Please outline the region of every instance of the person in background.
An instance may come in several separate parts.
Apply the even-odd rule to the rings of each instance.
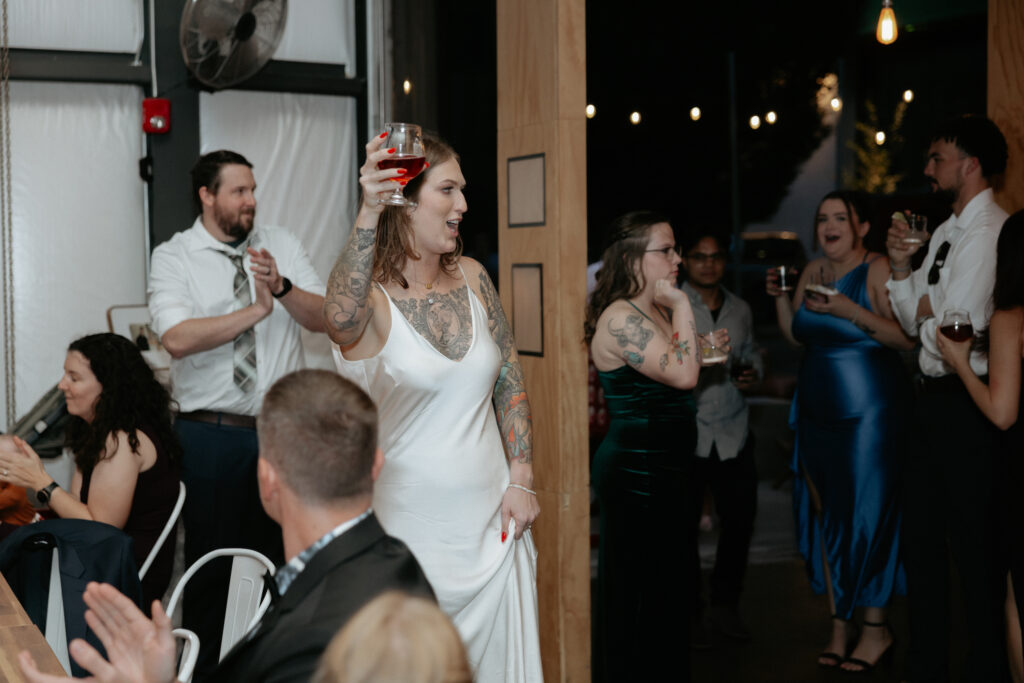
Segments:
[[[703,367],[695,393],[697,404],[697,440],[692,481],[693,524],[699,523],[705,492],[709,487],[720,523],[716,560],[710,583],[711,621],[722,634],[740,640],[750,639],[750,633],[740,616],[738,608],[757,508],[757,474],[754,455],[755,439],[748,426],[749,411],[743,393],[752,389],[763,374],[763,360],[754,343],[752,313],[748,304],[722,286],[728,248],[721,236],[709,232],[692,234],[684,241],[682,250],[685,279],[682,289],[689,298],[698,334],[706,334],[720,328],[727,328],[732,349],[728,363]],[[691,644],[699,648],[711,646],[711,637],[698,594],[694,623],[691,629]],[[695,555],[695,588],[700,589],[700,559]]]
[[[600,507],[600,540],[595,631],[595,676],[607,681],[644,680],[689,680],[688,650],[679,648],[679,641],[687,642],[695,578],[691,574],[697,526],[690,524],[689,487],[697,436],[695,403],[692,392],[700,371],[698,341],[689,297],[675,286],[680,260],[672,227],[664,216],[648,210],[627,213],[612,223],[595,288],[587,304],[584,331],[605,395],[611,420],[607,434],[594,457],[591,477]]]
[[[473,677],[460,636],[450,621],[434,602],[395,591],[379,596],[363,607],[333,639],[323,655],[312,683],[472,683]]]
[[[994,311],[987,331],[981,331],[980,343],[987,342],[989,379],[987,384],[971,369],[970,354],[973,340],[954,341],[942,334],[936,336],[937,347],[947,365],[955,371],[979,410],[1002,431],[1002,460],[997,464],[1001,485],[1000,516],[1003,527],[999,540],[1009,561],[1006,603],[1008,663],[1015,683],[1024,682],[1024,653],[1021,648],[1024,629],[1024,540],[1016,526],[1024,516],[1021,493],[1024,489],[1024,404],[1021,378],[1024,353],[1024,211],[1018,211],[1006,220],[998,237],[993,298]]]
[[[59,486],[46,471],[37,453],[23,440],[14,436],[17,452],[0,451],[0,481],[35,490],[40,501],[62,518],[97,520],[122,529],[134,539],[135,563],[141,567],[171,515],[179,494],[178,468],[181,450],[172,428],[170,397],[132,341],[117,334],[103,333],[85,336],[72,342],[65,358],[64,375],[57,386],[64,392],[69,419],[66,440],[74,456],[75,470],[69,491]],[[172,533],[163,545],[142,582],[144,605],[163,596],[171,579],[176,535]]]
[[[856,672],[871,670],[895,642],[887,621],[887,609],[893,595],[903,591],[903,573],[899,558],[900,521],[899,476],[905,451],[910,387],[897,349],[910,349],[913,345],[892,317],[885,286],[890,270],[886,257],[868,252],[863,241],[869,231],[867,199],[863,194],[838,191],[826,194],[815,211],[816,240],[825,255],[808,263],[798,282],[793,299],[780,290],[777,271],[768,271],[767,294],[776,297],[777,321],[785,338],[804,347],[790,421],[796,432],[794,452],[794,505],[799,543],[815,593],[828,592],[833,618],[828,643],[818,658],[818,665]],[[847,651],[847,642],[855,636],[850,622],[856,608],[863,608],[863,627],[853,651]]]
[[[0,481],[0,539],[4,538],[19,527],[32,522],[37,517],[33,506],[28,500],[25,488]],[[0,435],[0,453],[16,454],[19,450],[12,436]]]
[[[256,485],[257,437],[255,423],[264,393],[279,377],[305,366],[300,330],[323,331],[320,315],[323,287],[301,243],[286,229],[256,223],[255,181],[250,161],[235,152],[221,150],[202,155],[192,169],[193,199],[199,214],[193,225],[153,250],[149,284],[149,305],[153,329],[171,356],[170,383],[180,410],[174,425],[183,447],[182,478],[188,490],[184,511],[186,566],[212,549],[244,546],[261,552],[277,563],[282,557],[279,528],[263,513]],[[209,564],[187,587],[183,607],[184,626],[197,633],[203,644],[195,673],[200,681],[216,662],[225,606],[223,585],[227,582],[230,562]]]
[[[995,203],[992,186],[1005,170],[1008,156],[1006,141],[998,127],[986,117],[969,115],[954,118],[933,132],[924,173],[935,193],[952,205],[952,215],[932,232],[928,253],[917,270],[912,270],[911,258],[922,246],[905,242],[907,222],[893,221],[886,240],[893,275],[887,284],[894,314],[905,332],[921,340],[913,431],[905,473],[904,558],[907,573],[910,634],[907,677],[913,682],[947,679],[950,626],[949,556],[951,551],[961,581],[968,646],[964,681],[1002,681],[1006,673],[1002,611],[1005,599],[1005,568],[999,556],[998,465],[997,429],[976,406],[960,377],[944,362],[936,340],[945,311],[966,310],[976,329],[988,329],[995,272],[997,239],[1008,214]],[[972,351],[969,361],[974,374],[988,378],[988,359],[979,351]]]

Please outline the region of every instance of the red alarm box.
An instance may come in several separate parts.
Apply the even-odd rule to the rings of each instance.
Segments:
[[[152,134],[163,134],[169,132],[170,128],[170,101],[165,98],[145,98],[143,102],[142,113],[142,125],[144,132]]]

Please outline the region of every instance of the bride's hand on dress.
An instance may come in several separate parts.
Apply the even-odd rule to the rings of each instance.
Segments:
[[[515,519],[515,539],[520,539],[525,530],[529,529],[539,514],[540,510],[536,495],[511,486],[506,491],[503,497],[501,507],[502,539],[503,544],[507,539],[510,519]]]

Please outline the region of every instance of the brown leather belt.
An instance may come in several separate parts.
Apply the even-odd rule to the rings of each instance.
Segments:
[[[256,429],[256,416],[239,415],[223,412],[201,410],[191,412],[178,414],[177,418],[192,421],[214,424],[220,426],[240,427],[252,429]]]

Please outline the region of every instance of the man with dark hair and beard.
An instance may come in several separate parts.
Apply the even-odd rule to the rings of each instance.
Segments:
[[[265,391],[280,377],[305,365],[299,327],[322,332],[323,286],[299,240],[284,228],[255,224],[255,183],[251,163],[238,153],[222,150],[201,156],[191,173],[199,215],[193,225],[153,250],[148,293],[153,328],[172,357],[170,369],[172,393],[180,411],[175,428],[184,451],[181,476],[187,490],[184,512],[186,564],[190,564],[212,549],[238,546],[258,550],[278,563],[283,559],[280,528],[261,509],[255,470],[258,456],[256,420]],[[184,602],[184,625],[198,634],[203,644],[197,674],[201,675],[216,663],[225,607],[225,592],[231,562],[214,562],[190,581]]]
[[[968,645],[967,658],[962,667],[963,680],[994,682],[1007,679],[1002,620],[1007,570],[999,559],[998,469],[995,428],[975,405],[958,375],[943,360],[936,340],[944,313],[955,309],[968,312],[975,331],[987,328],[992,310],[991,297],[995,279],[996,243],[1007,213],[995,203],[992,186],[1006,168],[1008,152],[1004,137],[993,121],[981,116],[961,116],[947,123],[933,134],[924,173],[934,191],[951,203],[952,216],[934,229],[926,257],[918,270],[911,269],[911,257],[921,245],[906,243],[907,222],[895,220],[887,235],[887,246],[892,276],[887,284],[894,313],[907,335],[920,337],[915,415],[904,477],[902,547],[907,579],[910,632],[907,679],[913,683],[949,680],[950,591],[948,566],[951,551],[961,580]],[[987,382],[988,357],[975,349],[970,356],[971,369]]]

